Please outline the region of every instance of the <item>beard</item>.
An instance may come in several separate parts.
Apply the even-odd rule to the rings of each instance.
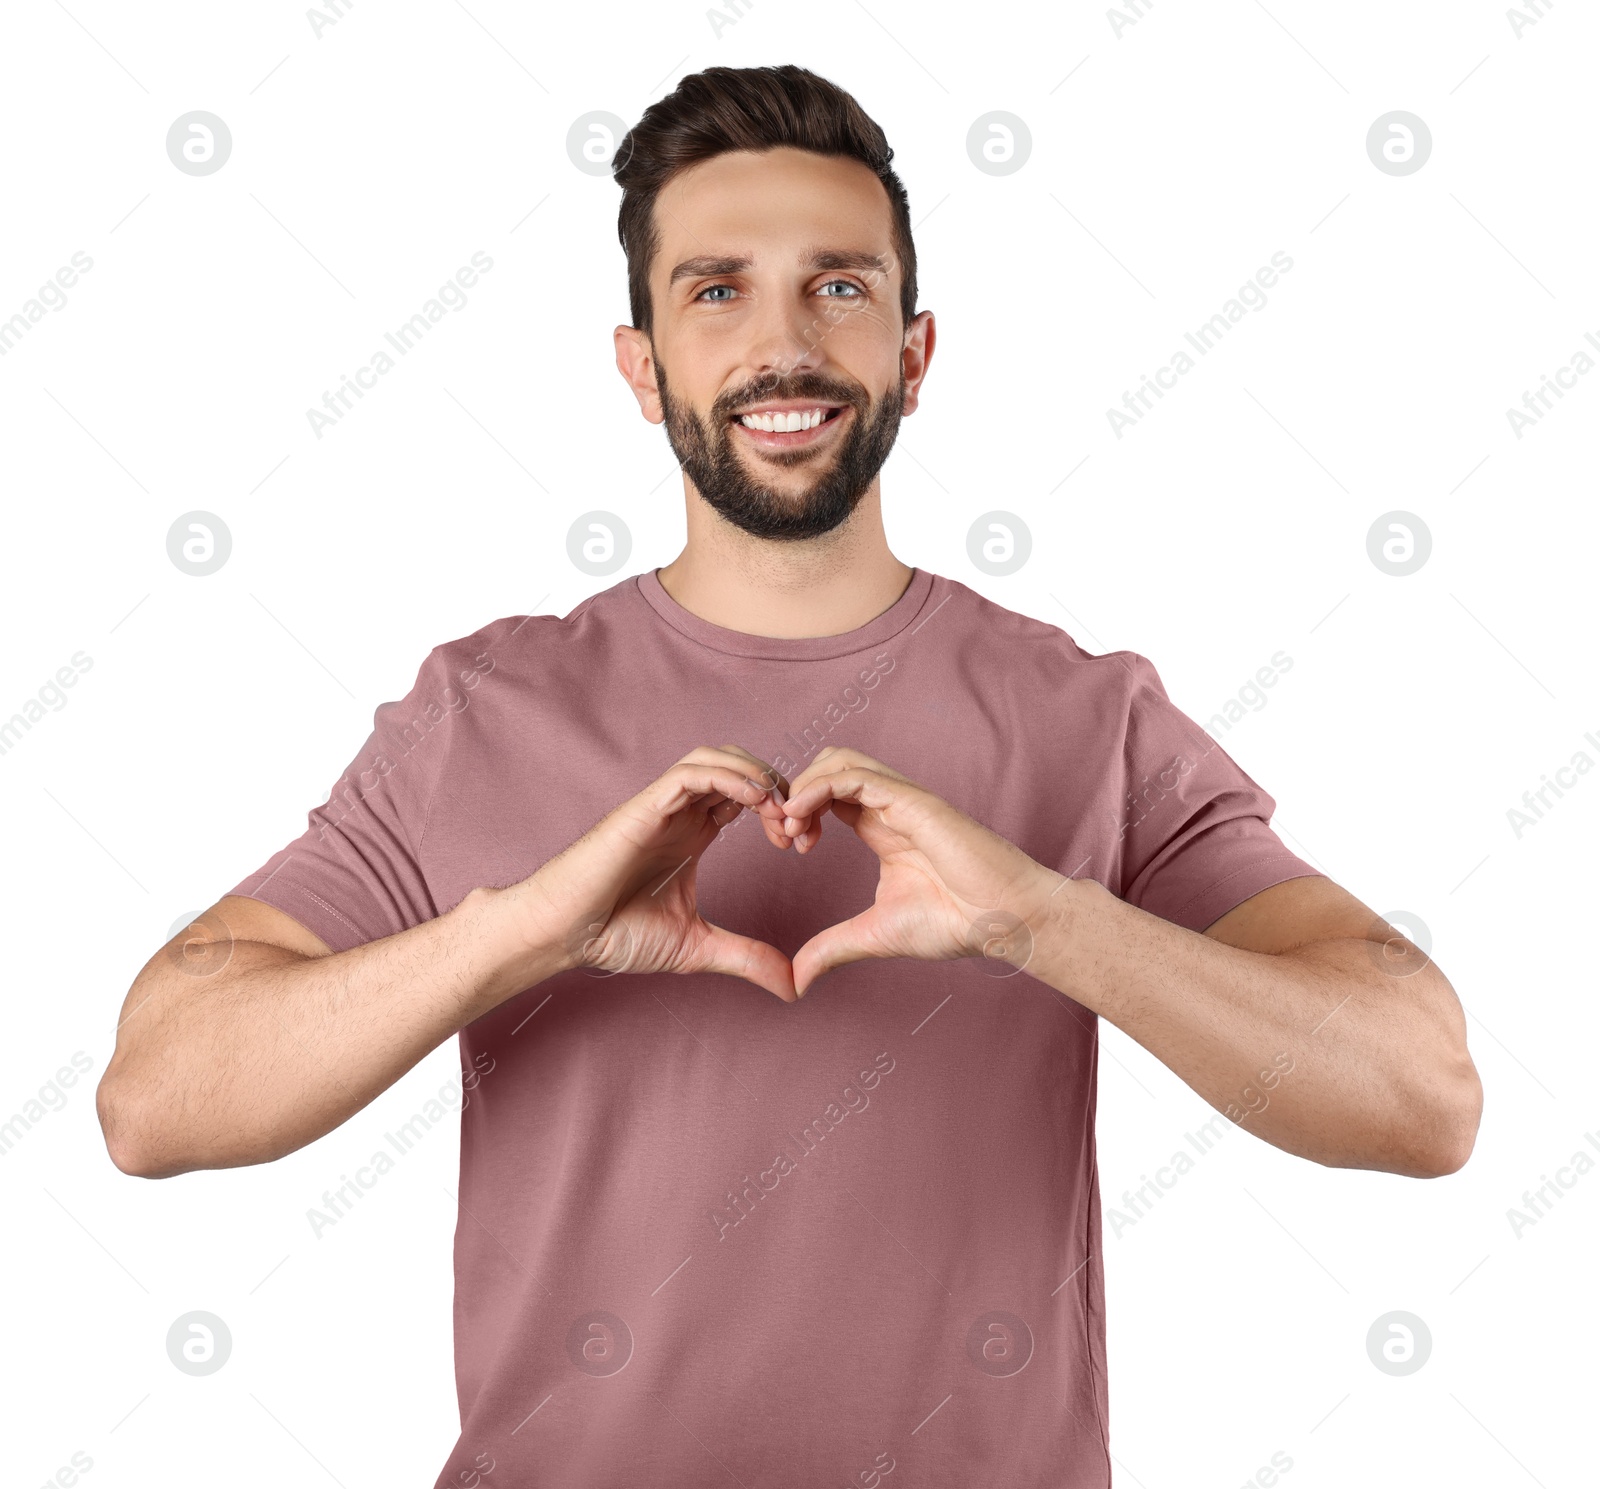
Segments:
[[[774,382],[765,377],[718,397],[706,418],[669,395],[664,367],[656,360],[655,373],[670,446],[699,493],[722,517],[754,537],[794,542],[819,537],[845,523],[882,468],[897,436],[906,383],[903,368],[897,386],[875,402],[860,384],[840,381],[816,372],[800,372]],[[804,448],[750,456],[783,467],[819,467],[809,486],[795,493],[766,483],[751,472],[734,445],[733,415],[741,408],[768,399],[805,399],[847,405],[854,411],[850,426],[834,451],[819,454]]]

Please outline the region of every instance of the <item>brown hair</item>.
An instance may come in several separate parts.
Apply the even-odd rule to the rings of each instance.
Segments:
[[[738,69],[717,65],[683,78],[672,93],[650,105],[619,145],[612,163],[613,178],[623,190],[617,233],[627,256],[631,324],[649,335],[652,319],[648,274],[661,239],[652,211],[660,189],[678,172],[728,151],[763,151],[782,146],[858,160],[876,173],[888,196],[892,217],[891,247],[902,273],[900,304],[903,327],[916,315],[916,262],[906,189],[891,165],[893,153],[882,130],[846,90],[795,64]]]

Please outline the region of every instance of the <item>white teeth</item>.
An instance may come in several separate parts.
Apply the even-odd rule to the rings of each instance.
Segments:
[[[815,428],[823,422],[826,416],[826,410],[818,408],[811,410],[741,415],[741,422],[745,427],[770,432],[795,432]]]

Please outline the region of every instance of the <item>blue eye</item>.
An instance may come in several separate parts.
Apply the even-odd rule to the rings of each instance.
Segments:
[[[853,282],[844,280],[827,281],[820,289],[824,298],[865,298],[865,291]],[[713,284],[705,287],[694,296],[696,300],[711,303],[725,303],[736,294],[735,287],[727,284]],[[829,293],[836,289],[846,291],[845,295]]]

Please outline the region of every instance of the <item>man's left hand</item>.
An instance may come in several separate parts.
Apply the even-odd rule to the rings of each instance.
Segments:
[[[783,829],[802,854],[820,839],[822,815],[830,810],[879,857],[880,874],[873,905],[850,919],[829,927],[807,941],[793,958],[795,988],[801,994],[832,968],[862,959],[905,957],[934,961],[997,954],[1010,958],[1029,938],[1002,935],[997,944],[988,928],[1014,926],[1015,922],[991,918],[997,910],[1026,924],[1041,915],[1062,878],[946,801],[858,749],[825,747],[791,784]]]

